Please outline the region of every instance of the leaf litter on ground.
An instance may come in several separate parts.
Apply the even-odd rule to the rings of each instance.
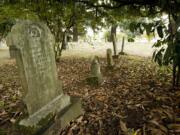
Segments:
[[[116,67],[110,70],[106,66],[106,58],[100,58],[101,68],[104,79],[104,83],[99,86],[90,86],[86,81],[86,77],[88,77],[91,63],[90,59],[84,58],[62,58],[57,65],[59,78],[63,83],[63,88],[64,92],[72,96],[79,96],[82,100],[82,105],[85,113],[75,120],[70,123],[65,129],[59,131],[59,135],[176,135],[180,134],[180,90],[172,91],[171,86],[171,71],[169,67],[160,67],[148,58],[137,57],[133,56],[122,56],[120,59],[116,60]],[[21,93],[22,89],[15,62],[11,62],[0,66],[0,93],[1,91],[0,100],[0,132],[4,134],[11,134],[12,125],[27,114],[21,99],[22,95]]]

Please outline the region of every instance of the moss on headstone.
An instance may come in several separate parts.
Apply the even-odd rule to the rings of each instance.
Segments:
[[[48,125],[54,121],[55,114],[50,113],[50,114],[45,117],[46,118],[41,119],[37,125],[33,126],[27,126],[19,125],[19,123],[17,123],[15,124],[15,128],[16,132],[17,132],[23,135],[38,135],[43,133],[46,129],[47,127],[48,129]]]
[[[93,85],[99,85],[103,82],[103,78],[101,73],[99,59],[96,55],[92,61],[91,65],[91,69],[89,77],[86,79],[88,83],[88,84]]]

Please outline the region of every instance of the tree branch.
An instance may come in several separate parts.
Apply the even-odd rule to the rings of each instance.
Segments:
[[[109,4],[103,4],[105,3],[100,4],[96,4],[89,0],[77,0],[76,2],[82,3],[88,5],[86,6],[97,8],[102,7],[106,9],[114,9],[119,8],[123,6],[132,5],[147,6],[157,6],[159,1],[157,0],[112,0],[117,3],[113,6]]]
[[[102,4],[98,5],[97,3],[97,5],[94,3],[90,1],[86,0],[78,0],[77,2],[85,4],[90,7],[99,8],[104,7],[102,8],[109,9],[114,9],[119,8],[123,6],[125,6],[125,4],[117,4],[116,6],[112,6],[108,4]]]
[[[159,1],[160,0],[112,0],[118,3],[122,3],[126,5],[133,5],[131,4],[140,5],[148,5],[153,6],[158,5]]]

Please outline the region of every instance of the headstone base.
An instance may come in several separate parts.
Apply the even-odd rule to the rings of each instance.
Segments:
[[[127,55],[127,53],[123,52],[119,52],[119,55]]]
[[[114,69],[115,65],[109,65],[105,68],[108,70],[110,70]]]
[[[50,134],[56,135],[55,133],[57,132],[57,134],[60,129],[65,127],[70,121],[76,118],[83,113],[83,111],[81,107],[81,102],[79,98],[72,97],[70,98],[69,96],[65,95],[61,95],[61,97],[58,97],[50,103],[41,109],[41,110],[30,116],[26,119],[21,120],[18,126],[18,132],[22,133],[20,134],[33,135],[52,135]],[[55,109],[56,108],[59,110],[54,111]],[[53,114],[53,112],[58,112],[55,114]]]
[[[112,55],[113,59],[118,59],[119,57],[119,55],[113,55],[113,57]]]
[[[103,82],[103,78],[100,74],[100,76],[91,76],[86,79],[88,83],[88,84],[93,85],[101,85]]]
[[[71,100],[71,104],[62,111],[59,114],[55,121],[48,130],[47,130],[42,134],[45,135],[59,135],[60,128],[65,128],[63,127],[67,126],[68,123],[76,118],[82,114],[83,114],[83,111],[81,105],[81,101],[80,99],[76,97],[72,97]]]

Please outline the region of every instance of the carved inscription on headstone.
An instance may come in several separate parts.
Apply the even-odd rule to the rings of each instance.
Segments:
[[[15,25],[12,29],[11,33],[8,35],[7,39],[8,43],[10,46],[14,46],[19,50],[17,56],[19,58],[17,63],[19,67],[21,75],[23,85],[24,89],[24,100],[27,106],[29,114],[33,114],[34,113],[48,103],[59,95],[63,94],[61,89],[58,84],[59,84],[57,76],[56,66],[54,53],[53,50],[53,45],[55,42],[54,38],[47,26],[46,26],[42,23],[35,23],[27,21],[25,21]]]
[[[49,122],[49,116],[56,114],[60,114],[54,123],[54,124],[60,128],[60,126],[64,126],[71,120],[78,116],[82,113],[80,100],[73,98],[70,99],[69,95],[64,95],[62,90],[62,86],[58,78],[57,73],[54,53],[53,46],[55,42],[54,38],[49,29],[45,24],[39,22],[23,21],[17,23],[11,30],[7,37],[7,44],[15,49],[15,56],[20,74],[22,84],[23,88],[22,95],[23,93],[23,100],[27,107],[29,115],[28,117],[20,121],[19,125],[26,126],[29,130],[29,127],[33,127],[34,133],[42,128],[41,120],[48,120],[43,123],[45,127]],[[53,132],[56,129],[52,128]],[[76,108],[76,110],[73,109]]]

